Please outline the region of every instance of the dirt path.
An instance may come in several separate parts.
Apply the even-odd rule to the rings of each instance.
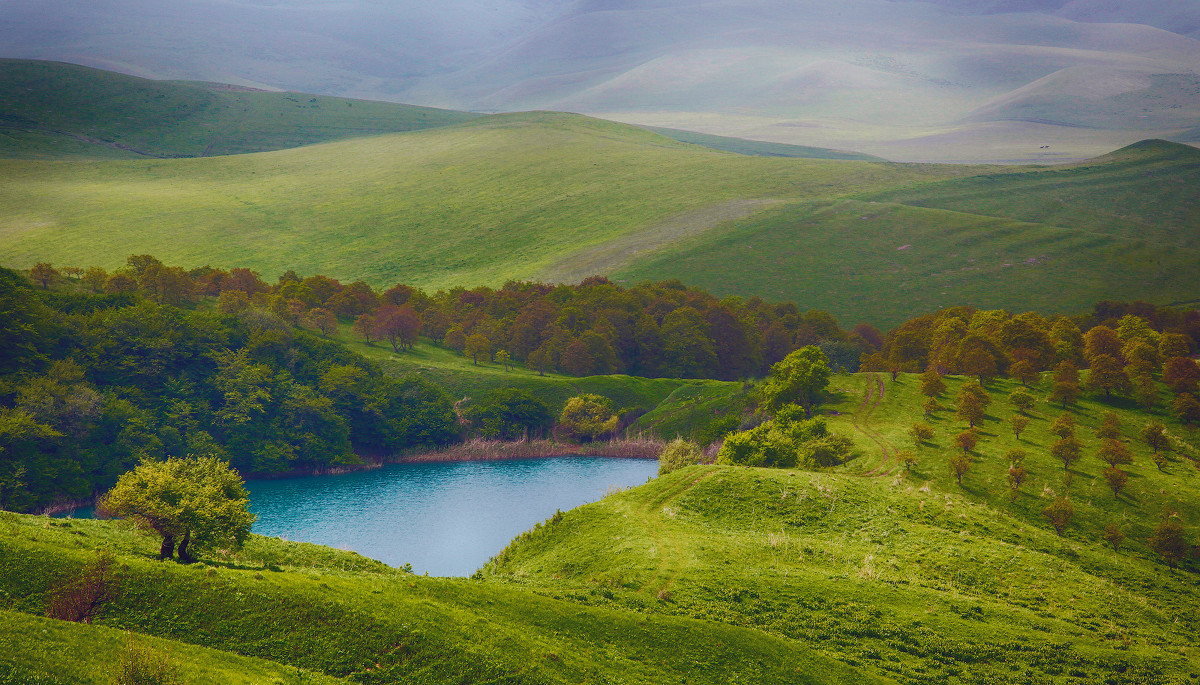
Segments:
[[[879,374],[872,374],[867,376],[863,399],[855,413],[852,425],[880,448],[882,457],[880,463],[874,468],[861,475],[868,476],[890,475],[894,466],[895,448],[879,433],[872,426],[874,412],[882,401],[885,394],[885,383]]]
[[[668,592],[683,570],[684,548],[677,535],[673,534],[671,527],[664,522],[663,517],[669,516],[665,510],[669,504],[701,482],[714,475],[718,470],[708,466],[700,475],[690,479],[684,479],[670,486],[656,497],[631,512],[645,527],[652,539],[660,557],[660,564],[637,592],[659,597]]]
[[[701,208],[671,217],[660,223],[602,243],[586,247],[539,271],[535,277],[544,281],[573,283],[593,275],[607,275],[666,246],[705,232],[721,224],[745,218],[779,203],[776,199],[740,199]]]

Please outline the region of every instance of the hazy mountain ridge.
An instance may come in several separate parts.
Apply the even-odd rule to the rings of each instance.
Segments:
[[[139,0],[105,0],[84,4],[54,0],[32,6],[0,1],[0,35],[8,56],[64,60],[160,78],[181,78],[475,110],[565,109],[637,123],[794,144],[856,150],[893,159],[1027,161],[1081,159],[1148,137],[1175,137],[1200,119],[1200,97],[1187,83],[1200,69],[1200,5],[1187,0],[1141,3],[1124,0],[983,0],[965,1],[851,0],[835,4],[814,1],[730,0],[703,3],[695,0],[457,0],[439,4],[281,0],[277,2],[198,0],[182,7]],[[1085,93],[1058,93],[1052,83],[1066,79]]]

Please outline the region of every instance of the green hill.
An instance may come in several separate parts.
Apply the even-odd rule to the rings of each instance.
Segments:
[[[631,126],[560,113],[535,112],[484,117],[436,128],[249,154],[197,159],[77,160],[0,160],[0,263],[24,269],[42,261],[64,265],[119,267],[129,254],[149,254],[186,267],[219,264],[247,266],[271,278],[288,269],[387,287],[399,281],[430,290],[529,279],[571,283],[599,273],[627,282],[677,278],[722,295],[757,296],[830,311],[846,326],[864,320],[884,327],[937,307],[959,304],[1070,313],[1103,299],[1141,299],[1158,304],[1195,301],[1200,267],[1200,214],[1190,190],[1198,181],[1200,153],[1188,146],[1151,141],[1085,163],[1059,167],[969,167],[750,155],[801,154],[729,140],[695,140],[747,154],[706,149]],[[45,128],[88,132],[86,121],[103,121],[132,148],[161,138],[162,153],[204,154],[219,128],[230,152],[362,134],[370,121],[417,126],[449,123],[466,115],[420,111],[378,103],[309,101],[286,94],[231,92],[54,66],[71,77],[81,103],[58,101],[54,116],[72,119]],[[287,121],[285,128],[233,123],[228,97],[275,103],[245,114],[260,122]],[[48,146],[40,154],[95,151],[95,146],[34,131]],[[10,73],[51,69],[46,63],[10,62]],[[27,103],[24,118],[50,117],[50,107]]]
[[[1200,183],[1200,150],[1187,145],[1158,140],[1146,140],[1084,163],[1012,173],[989,174],[870,195],[869,199],[997,217],[1085,231],[1153,244],[1194,249],[1200,246],[1200,204],[1193,189]]]
[[[33,159],[87,158],[194,157],[266,151],[354,137],[428,128],[462,122],[478,116],[462,112],[288,92],[268,92],[215,84],[157,81],[63,63],[0,59],[0,158]]]
[[[801,643],[751,629],[714,622],[605,607],[592,607],[471,580],[417,577],[350,553],[255,536],[242,553],[191,566],[153,561],[155,543],[112,522],[50,520],[0,513],[0,589],[15,611],[40,615],[49,588],[93,557],[92,549],[106,548],[117,552],[122,595],[105,610],[97,628],[54,629],[55,642],[3,652],[0,663],[15,663],[23,677],[41,675],[45,682],[93,667],[91,677],[104,679],[110,647],[70,670],[52,665],[58,660],[85,661],[74,652],[114,635],[103,628],[116,628],[159,637],[152,644],[200,675],[230,664],[289,674],[288,682],[303,682],[299,667],[358,683],[562,683],[593,682],[654,683],[684,680],[697,683],[754,682],[833,683],[877,682]],[[37,625],[39,620],[22,615],[16,625]],[[221,650],[218,655],[189,645]]]
[[[201,159],[58,163],[14,160],[0,161],[1,262],[20,267],[47,260],[60,264],[87,262],[115,269],[130,253],[151,253],[169,263],[192,266],[214,263],[246,265],[271,277],[287,269],[385,285],[402,281],[427,288],[500,283],[512,278],[530,278],[590,250],[645,233],[649,243],[598,262],[595,274],[731,216],[746,216],[776,199],[824,197],[967,173],[962,169],[741,156],[679,143],[638,128],[562,113],[496,115],[451,127],[256,154]],[[682,214],[693,219],[681,225],[670,221]]]

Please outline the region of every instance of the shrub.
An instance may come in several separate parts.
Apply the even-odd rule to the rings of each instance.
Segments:
[[[1183,558],[1188,550],[1181,521],[1175,514],[1167,517],[1155,528],[1150,540],[1150,545],[1163,559],[1173,569]]]
[[[830,432],[824,419],[820,417],[806,420],[797,420],[804,410],[798,406],[792,410],[786,407],[775,414],[775,418],[750,430],[731,434],[726,439],[717,456],[718,463],[754,466],[789,468],[799,466],[819,467],[836,465],[845,461],[851,453],[852,442],[848,438]]]
[[[119,591],[119,586],[113,572],[115,557],[111,552],[104,550],[98,552],[96,558],[82,569],[76,576],[67,580],[50,591],[46,613],[49,618],[75,622],[90,623],[97,617],[105,604],[117,598]]]
[[[681,438],[677,438],[666,445],[659,456],[659,476],[663,475],[687,466],[702,463],[704,456],[699,446],[692,442],[686,441]]]
[[[181,682],[179,678],[177,665],[162,654],[151,648],[138,644],[130,639],[128,643],[128,650],[118,665],[113,678],[114,685],[177,685]]]

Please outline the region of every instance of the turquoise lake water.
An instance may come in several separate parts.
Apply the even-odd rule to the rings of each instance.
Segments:
[[[468,576],[517,536],[555,513],[600,499],[609,489],[641,485],[658,472],[656,460],[566,457],[561,458],[496,462],[457,462],[389,465],[380,469],[335,476],[322,476],[248,482],[252,511],[258,515],[254,533],[352,550],[396,567],[411,562],[414,572],[440,576]]]

